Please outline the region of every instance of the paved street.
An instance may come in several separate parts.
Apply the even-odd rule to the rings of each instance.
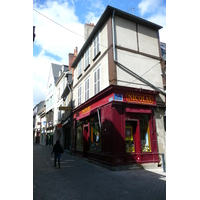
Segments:
[[[65,152],[61,157],[61,169],[55,168],[53,166],[54,157],[50,155],[53,147],[39,145],[34,143],[33,148],[33,200],[66,200],[70,199],[97,200],[125,200],[141,200],[139,199],[148,200],[159,200],[166,199],[166,173],[159,173],[163,171],[158,169],[156,174],[155,170],[145,170],[139,169],[135,170],[111,171],[98,165],[94,164]]]

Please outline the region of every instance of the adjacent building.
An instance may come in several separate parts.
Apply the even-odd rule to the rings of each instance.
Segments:
[[[43,107],[44,107],[45,101],[42,101],[36,105],[33,110],[33,143],[40,143],[41,125],[41,119],[40,112]]]
[[[55,85],[59,77],[59,71],[61,70],[62,66],[57,64],[51,63],[47,84],[46,95],[46,133],[47,131],[46,140],[46,144],[52,146],[53,146],[54,142],[53,136],[54,134],[55,129],[54,124],[54,110],[57,105],[56,98],[55,99],[56,91],[56,85]]]
[[[38,112],[37,114],[40,119],[40,144],[45,145],[46,145],[46,107],[45,100],[43,106],[41,106],[41,108]]]

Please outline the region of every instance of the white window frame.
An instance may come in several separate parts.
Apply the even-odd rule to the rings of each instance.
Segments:
[[[98,94],[101,90],[101,85],[100,87],[101,83],[101,70],[100,65],[95,69],[93,75],[94,73],[94,95]],[[99,77],[98,81],[97,78],[96,75],[97,77],[97,72],[99,71]],[[96,80],[95,79],[96,77]]]
[[[84,57],[85,61],[84,66],[84,70],[85,70],[89,67],[90,63],[90,48],[89,46],[85,52]]]
[[[81,99],[82,97],[81,92],[82,88],[82,84],[77,88],[78,94],[78,106],[81,105]]]
[[[90,93],[89,95],[90,85],[90,77],[89,77],[85,79],[85,84],[84,82],[85,90],[85,101],[87,101],[88,100],[90,96],[89,97]]]
[[[78,64],[77,71],[78,69],[78,74],[77,78],[79,78],[82,74],[82,58],[81,58]]]
[[[93,60],[96,59],[97,55],[98,57],[99,52],[101,52],[100,43],[100,30],[94,38],[93,41]]]

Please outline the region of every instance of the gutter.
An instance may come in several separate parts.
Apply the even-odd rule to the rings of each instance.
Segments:
[[[166,96],[166,93],[161,90],[157,87],[152,84],[137,74],[126,67],[117,61],[116,58],[115,42],[115,32],[114,25],[115,27],[114,21],[115,9],[113,10],[112,19],[112,25],[113,41],[113,55],[114,61],[116,64],[118,66],[125,71],[136,78],[137,79],[146,84],[155,90],[159,92],[165,96]]]

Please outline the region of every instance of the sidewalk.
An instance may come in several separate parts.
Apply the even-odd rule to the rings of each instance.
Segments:
[[[166,175],[162,174],[158,171],[152,170],[144,170],[142,169],[134,170],[112,171],[98,165],[89,162],[84,159],[79,158],[75,156],[72,156],[68,153],[63,153],[61,157],[61,169],[55,168],[53,166],[53,159],[50,155],[52,147],[37,145],[33,145],[33,199],[36,200],[42,199],[49,200],[75,199],[94,200],[102,199],[115,200],[133,199],[137,200],[144,199],[153,200],[157,199],[159,200],[166,199]]]

